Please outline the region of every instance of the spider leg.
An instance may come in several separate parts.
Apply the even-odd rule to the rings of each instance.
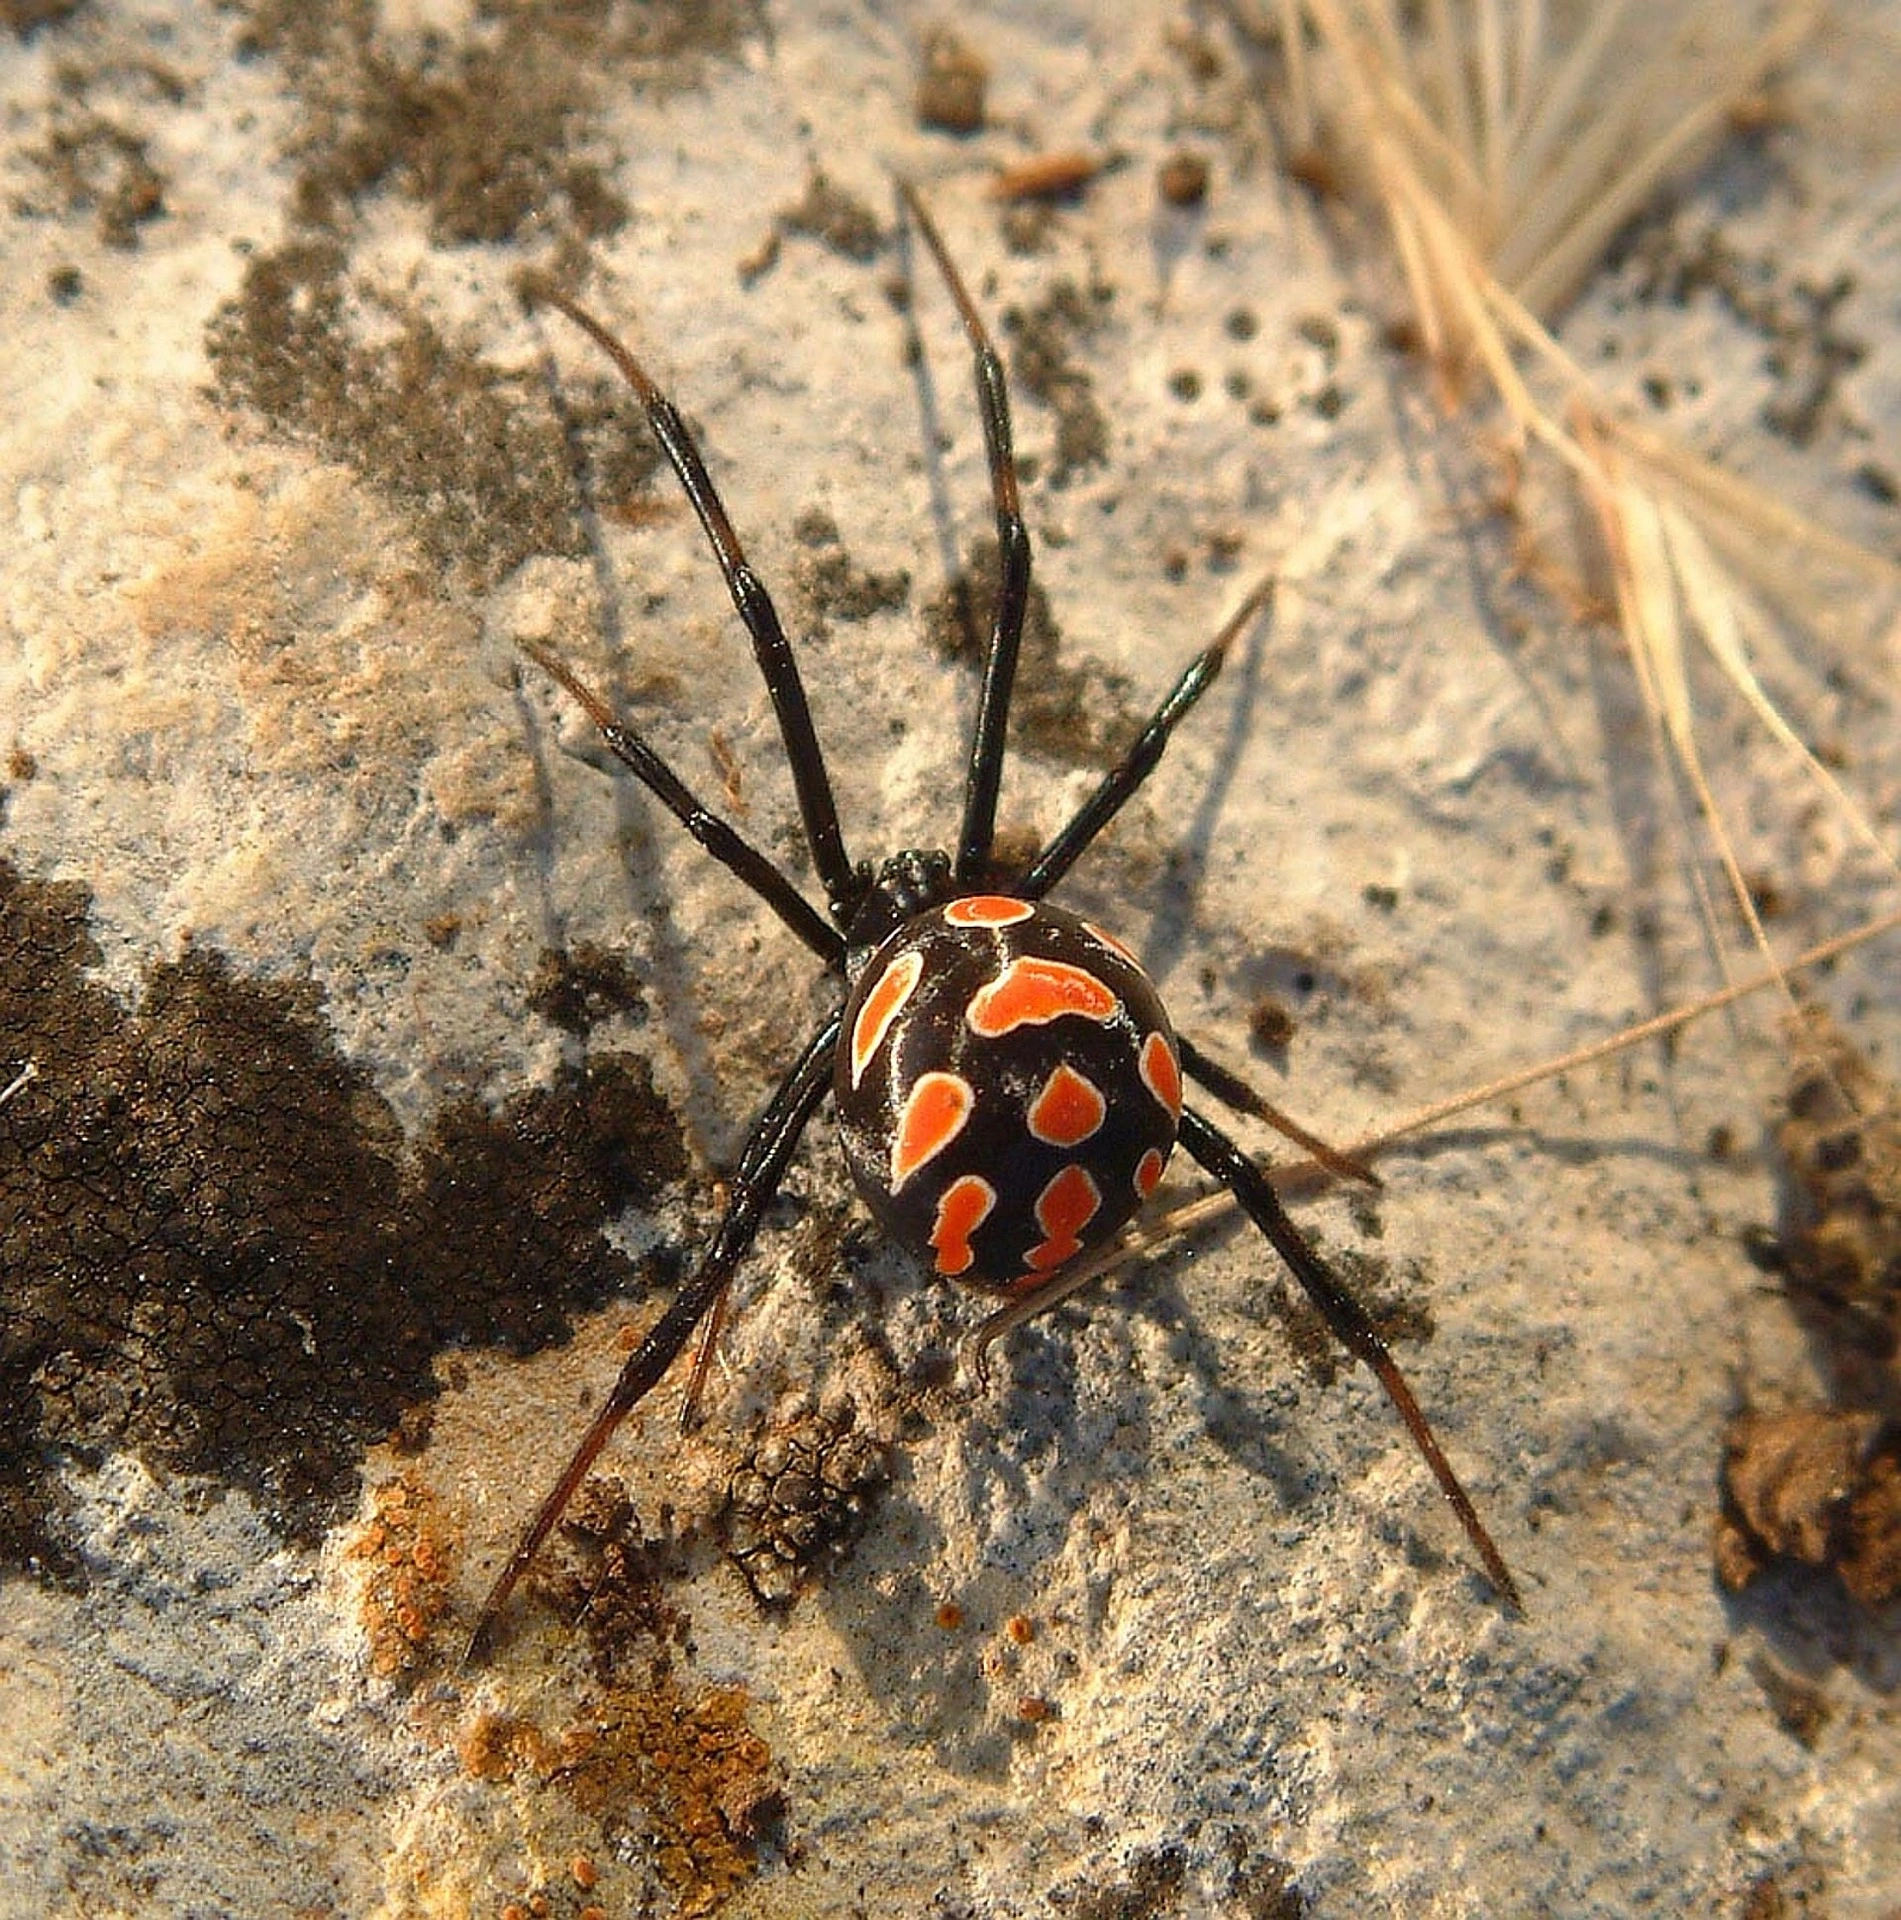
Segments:
[[[1005,748],[1005,734],[1027,604],[1032,558],[1015,472],[1008,397],[1003,367],[981,316],[919,196],[907,181],[897,187],[903,206],[917,226],[956,305],[973,355],[999,545],[999,585],[967,772],[965,805],[954,869],[959,886],[976,886],[985,880],[992,845]]]
[[[1229,648],[1271,601],[1275,588],[1275,576],[1264,576],[1207,646],[1195,657],[1124,755],[1067,823],[1042,850],[1012,892],[1025,899],[1041,899],[1051,890],[1148,778],[1160,760],[1174,730],[1219,675]]]
[[[690,1434],[698,1425],[701,1404],[720,1342],[730,1317],[731,1305],[731,1280],[714,1299],[702,1325],[678,1418],[678,1428],[682,1435]]]
[[[1180,1143],[1209,1172],[1226,1185],[1285,1262],[1326,1321],[1336,1338],[1375,1373],[1462,1525],[1494,1585],[1515,1613],[1525,1611],[1516,1583],[1439,1444],[1397,1364],[1366,1311],[1296,1228],[1268,1180],[1231,1139],[1190,1107],[1181,1113]]]
[[[775,865],[692,793],[638,731],[617,718],[610,705],[549,649],[523,640],[521,649],[564,687],[591,717],[609,750],[680,820],[695,841],[765,901],[791,930],[833,970],[842,972],[846,943]]]
[[[1321,1167],[1338,1179],[1354,1180],[1378,1188],[1384,1183],[1365,1161],[1330,1145],[1257,1091],[1249,1083],[1202,1052],[1200,1048],[1178,1035],[1177,1042],[1183,1071],[1231,1110],[1262,1120],[1307,1153]]]
[[[464,1665],[480,1663],[489,1651],[502,1610],[602,1450],[628,1412],[657,1385],[725,1289],[734,1270],[754,1240],[765,1209],[774,1196],[804,1128],[830,1086],[841,1021],[834,1012],[814,1034],[754,1125],[731,1181],[731,1197],[712,1242],[695,1273],[651,1327],[628,1360],[555,1485],[537,1510],[483,1603],[463,1656]]]
[[[584,308],[536,277],[523,283],[523,298],[553,307],[586,333],[614,363],[639,397],[656,438],[696,512],[748,634],[776,714],[816,871],[836,917],[844,919],[865,889],[845,850],[836,805],[797,664],[768,590],[751,567],[697,445],[676,407],[658,388],[630,351]]]
[[[989,1351],[995,1342],[1021,1325],[1048,1312],[1119,1264],[1123,1258],[1131,1230],[1126,1228],[1092,1255],[1069,1262],[1047,1277],[1011,1293],[1005,1304],[992,1312],[965,1338],[960,1349],[960,1363],[981,1389],[989,1384]]]

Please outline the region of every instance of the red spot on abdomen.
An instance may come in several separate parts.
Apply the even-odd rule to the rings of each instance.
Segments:
[[[996,1206],[996,1192],[990,1183],[975,1175],[963,1175],[951,1184],[940,1198],[929,1243],[936,1253],[936,1271],[950,1278],[966,1272],[975,1261],[968,1238]]]
[[[923,956],[915,951],[903,953],[889,965],[865,997],[854,1020],[850,1040],[851,1085],[857,1088],[874,1054],[916,988],[923,971]]]
[[[1107,1102],[1097,1086],[1065,1063],[1059,1063],[1028,1107],[1027,1124],[1033,1137],[1047,1144],[1066,1147],[1077,1145],[1097,1132],[1107,1115]]]
[[[914,1172],[950,1144],[963,1129],[975,1104],[970,1084],[960,1076],[943,1072],[926,1072],[919,1077],[905,1100],[892,1141],[890,1191],[895,1194]]]
[[[1071,1163],[1051,1179],[1036,1202],[1035,1215],[1047,1238],[1026,1256],[1026,1263],[1033,1271],[1046,1272],[1063,1264],[1081,1250],[1080,1232],[1101,1208],[1101,1192],[1095,1180],[1081,1165]]]
[[[1032,917],[1035,909],[1030,903],[1005,896],[974,895],[948,903],[942,911],[946,924],[965,927],[1002,926],[1017,924]]]
[[[1163,1034],[1158,1031],[1148,1035],[1143,1044],[1140,1060],[1141,1077],[1150,1091],[1173,1118],[1179,1118],[1182,1105],[1182,1089],[1178,1062],[1171,1046]]]
[[[1104,1024],[1114,1018],[1121,1004],[1117,996],[1098,976],[1084,968],[1060,961],[1031,956],[1014,959],[995,980],[980,988],[972,997],[965,1017],[973,1032],[987,1038],[998,1038],[1021,1026],[1046,1024],[1071,1013]]]

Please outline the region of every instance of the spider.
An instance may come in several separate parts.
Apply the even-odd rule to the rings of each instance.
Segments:
[[[1003,367],[981,316],[917,192],[903,183],[897,191],[958,311],[972,353],[999,547],[999,577],[955,850],[902,850],[876,866],[849,858],[798,667],[767,589],[752,570],[690,431],[637,359],[604,325],[559,290],[533,281],[523,296],[561,312],[609,357],[633,389],[715,555],[772,699],[825,909],[693,793],[638,732],[544,647],[523,648],[588,712],[610,752],[673,813],[702,848],[759,896],[838,981],[841,1001],[804,1044],[744,1142],[719,1224],[696,1269],[641,1340],[486,1597],[464,1657],[482,1658],[510,1596],[619,1423],[659,1382],[703,1323],[716,1335],[728,1288],[813,1114],[830,1094],[855,1187],[886,1234],[943,1276],[1002,1295],[1009,1303],[979,1329],[979,1342],[1074,1290],[1086,1253],[1104,1247],[1150,1195],[1176,1142],[1235,1195],[1345,1346],[1377,1375],[1505,1602],[1520,1611],[1518,1588],[1367,1312],[1293,1224],[1265,1173],[1181,1092],[1184,1075],[1230,1107],[1268,1119],[1326,1157],[1326,1150],[1174,1030],[1156,990],[1126,946],[1046,897],[1153,772],[1173,731],[1217,677],[1228,649],[1269,603],[1273,581],[1262,581],[1185,670],[1123,756],[1021,874],[998,875],[991,859],[1008,712],[1026,608],[1032,554],[1020,504]],[[687,1397],[693,1406],[712,1345],[706,1337]]]

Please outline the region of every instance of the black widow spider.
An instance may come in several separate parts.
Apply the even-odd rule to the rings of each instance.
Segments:
[[[641,735],[544,648],[524,647],[590,714],[610,751],[676,816],[701,846],[758,894],[840,981],[843,1002],[811,1036],[746,1138],[716,1234],[694,1273],[642,1339],[485,1599],[464,1657],[482,1658],[508,1599],[619,1422],[660,1380],[703,1322],[716,1332],[728,1287],[813,1113],[830,1091],[858,1191],[888,1234],[944,1274],[1010,1297],[978,1338],[1072,1291],[1078,1256],[1108,1240],[1150,1195],[1175,1140],[1236,1196],[1340,1339],[1379,1378],[1504,1599],[1520,1609],[1516,1585],[1368,1314],[1291,1222],[1268,1179],[1226,1134],[1180,1097],[1183,1072],[1227,1104],[1316,1143],[1172,1030],[1155,989],[1124,946],[1044,899],[1151,773],[1174,729],[1216,678],[1228,648],[1269,601],[1264,581],[1187,668],[1122,759],[1018,877],[993,872],[992,846],[1010,700],[1026,608],[1032,554],[1020,506],[1003,369],[977,309],[920,199],[906,183],[898,191],[955,303],[972,349],[999,543],[999,583],[969,761],[957,852],[904,850],[875,867],[849,860],[798,668],[769,594],[752,570],[684,420],[626,347],[566,295],[536,282],[524,297],[557,309],[594,340],[625,376],[698,516],[748,635],[773,704],[828,915],[817,911],[789,877],[695,797]],[[711,1345],[706,1340],[687,1400],[691,1408]]]

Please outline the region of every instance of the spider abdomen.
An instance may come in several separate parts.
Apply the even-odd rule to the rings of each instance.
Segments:
[[[1179,1061],[1173,1032],[1155,988],[1127,950],[1074,915],[1045,903],[973,894],[929,909],[900,926],[867,961],[847,1001],[833,1085],[846,1156],[861,1195],[886,1232],[945,1276],[996,1290],[1034,1283],[1117,1231],[1155,1188],[1175,1140],[1180,1111]]]

